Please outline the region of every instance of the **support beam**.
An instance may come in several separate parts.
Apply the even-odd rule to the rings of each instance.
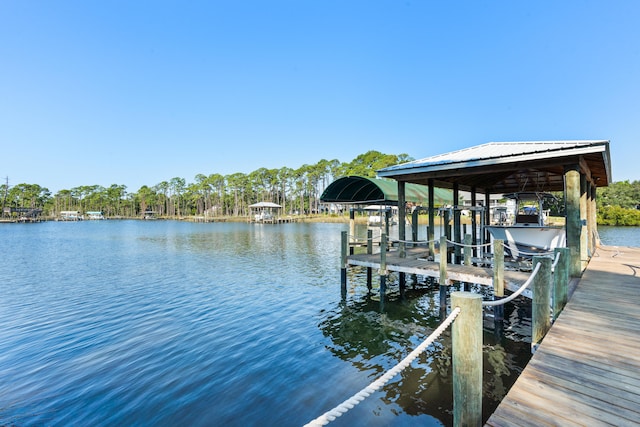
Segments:
[[[593,235],[592,233],[593,249],[594,251],[600,243],[598,236],[597,223],[597,187],[594,183],[591,188],[592,194],[592,223]]]
[[[482,348],[483,341],[482,320],[482,297],[478,294],[466,292],[454,292],[452,296],[452,307],[458,307],[462,310],[452,326],[452,353],[453,385],[453,426],[482,426],[482,394],[483,361]]]
[[[580,253],[581,269],[584,270],[588,263],[589,258],[588,245],[588,222],[587,183],[587,179],[584,173],[580,173],[580,218],[581,222],[580,237]]]
[[[594,250],[593,238],[592,237],[594,233],[593,231],[595,225],[593,221],[593,211],[595,208],[592,197],[592,183],[588,181],[586,183],[586,218],[587,222],[586,237],[586,243],[588,259],[589,259],[593,256]]]
[[[454,183],[453,188],[453,223],[454,221],[453,241],[458,244],[462,243],[461,230],[461,212],[458,208],[459,198],[459,187],[458,183]],[[461,264],[461,249],[459,245],[454,246],[454,264]]]
[[[429,252],[432,257],[435,253],[435,240],[434,242],[435,231],[434,190],[434,180],[429,178],[428,183],[428,222],[427,239],[430,243],[429,244]]]
[[[472,186],[471,191],[471,205],[473,209],[471,211],[471,225],[472,245],[474,245],[473,250],[473,256],[476,257],[478,256],[477,246],[477,224],[476,211],[474,210],[477,205],[477,201],[476,188]]]
[[[566,237],[567,247],[570,251],[569,272],[571,277],[580,277],[582,273],[581,260],[581,232],[582,226],[580,212],[580,174],[578,164],[565,168],[564,180],[565,186]]]
[[[398,189],[398,220],[399,244],[399,258],[405,258],[406,256],[406,206],[405,185],[405,181],[397,181]]]
[[[490,206],[491,202],[490,199],[491,193],[490,189],[486,189],[485,192],[485,224],[483,225],[487,225],[487,226],[491,224],[491,211]],[[485,229],[482,243],[487,242],[489,242],[490,239],[489,232]]]
[[[349,243],[354,243],[355,241],[355,210],[354,208],[350,208],[349,213]],[[354,255],[354,247],[353,245],[349,245],[350,247],[349,251],[350,255]]]

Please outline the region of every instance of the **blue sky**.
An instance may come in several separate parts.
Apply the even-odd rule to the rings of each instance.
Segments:
[[[137,1],[1,0],[0,5],[0,177],[11,184],[35,183],[56,191],[83,185],[125,184],[130,192],[179,176],[193,183],[195,175],[249,173],[259,168],[295,168],[324,159],[346,162],[370,150],[421,158],[492,141],[591,139],[611,140],[613,181],[639,180],[637,142],[640,135],[640,7],[639,1],[393,1],[389,0]]]

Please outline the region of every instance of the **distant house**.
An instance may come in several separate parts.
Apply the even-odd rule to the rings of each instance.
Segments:
[[[103,213],[100,211],[88,211],[87,213],[86,211],[87,219],[92,220],[103,220],[104,218]]]

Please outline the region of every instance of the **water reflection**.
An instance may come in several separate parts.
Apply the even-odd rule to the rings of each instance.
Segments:
[[[409,281],[403,298],[399,298],[397,282],[391,287],[386,304],[381,308],[375,287],[373,293],[368,293],[361,280],[361,273],[352,273],[349,297],[337,305],[332,313],[319,323],[319,328],[331,342],[327,347],[335,356],[350,363],[374,381],[406,356],[438,327],[442,319],[437,286]],[[445,425],[452,425],[452,393],[451,334],[449,329],[402,373],[390,381],[376,396],[388,405],[396,404],[407,414],[416,416],[427,414],[435,418]],[[497,335],[490,309],[486,311],[484,320],[483,371],[483,410],[485,419],[493,412],[530,358],[530,302],[522,299],[505,307],[505,319],[500,329],[504,332]],[[471,285],[470,289],[475,292],[488,293],[485,287]]]

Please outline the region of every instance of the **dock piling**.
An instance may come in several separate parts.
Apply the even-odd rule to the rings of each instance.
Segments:
[[[553,273],[554,284],[553,297],[553,320],[555,321],[566,304],[568,299],[569,266],[570,249],[566,248],[556,248],[554,252],[556,256],[560,253],[560,257]]]
[[[347,265],[348,241],[347,231],[342,231],[341,236],[341,293],[343,298],[346,298],[347,288]]]
[[[478,294],[467,292],[453,292],[452,297],[452,309],[458,306],[461,310],[452,327],[453,404],[454,426],[482,426],[482,379],[483,367],[482,345],[483,341],[482,326],[482,297]]]
[[[373,233],[371,229],[367,229],[367,254],[369,255],[373,254]],[[372,269],[371,267],[367,267],[366,274],[366,279],[368,291],[370,293],[372,289]]]
[[[494,275],[493,279],[494,295],[494,299],[500,299],[504,297],[504,242],[500,238],[493,241],[494,262],[493,271]],[[504,304],[493,306],[494,314],[494,321],[498,327],[495,329],[501,329],[497,323],[501,324],[504,318]]]
[[[532,314],[532,336],[531,341],[532,347],[532,351],[534,351],[547,333],[551,326],[550,319],[551,279],[551,270],[552,262],[551,258],[543,256],[533,256],[533,265],[534,269],[538,264],[542,264],[538,273],[534,278],[533,283]]]
[[[380,301],[381,307],[383,306],[386,292],[387,265],[386,266],[387,244],[387,236],[384,232],[381,234],[380,251],[380,267],[379,271],[380,281]]]

